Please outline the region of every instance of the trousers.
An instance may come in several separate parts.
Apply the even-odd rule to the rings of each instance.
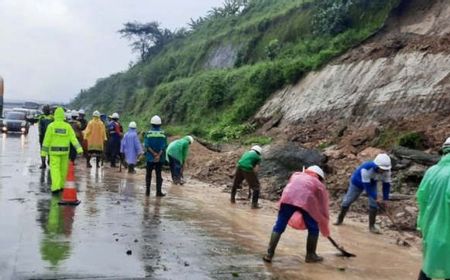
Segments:
[[[51,180],[52,182],[51,187],[51,191],[57,191],[63,189],[65,184],[68,168],[69,155],[67,154],[65,155],[51,155],[50,168]]]
[[[318,223],[310,216],[308,212],[301,208],[293,205],[281,203],[277,219],[272,231],[281,234],[284,232],[292,215],[297,211],[301,212],[309,234],[315,236],[319,236],[319,230]]]

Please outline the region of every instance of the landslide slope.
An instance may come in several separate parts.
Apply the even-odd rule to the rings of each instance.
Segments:
[[[212,12],[196,24],[189,32],[181,33],[144,61],[140,61],[129,69],[98,81],[92,88],[81,91],[70,105],[75,108],[82,107],[91,111],[98,110],[108,113],[115,111],[140,122],[147,121],[154,114],[161,114],[166,124],[179,125],[197,135],[215,140],[226,140],[236,138],[253,130],[254,126],[247,123],[274,92],[296,82],[311,71],[319,69],[335,58],[379,31],[401,0],[252,0],[236,2],[243,6],[231,12]],[[261,119],[270,119],[277,111],[282,112],[287,123],[302,117],[289,108],[286,103],[302,101],[302,97],[293,97],[299,92],[294,90],[288,97],[285,90],[284,102],[272,102],[257,116]],[[328,98],[329,92],[317,92],[314,102],[319,103],[322,98]],[[318,107],[309,107],[307,117],[314,115]],[[300,84],[311,79],[309,74]],[[299,85],[289,88],[296,89]]]
[[[421,135],[424,148],[436,148],[450,133],[449,121],[450,107],[450,2],[443,0],[415,0],[413,1],[402,1],[401,5],[394,11],[383,29],[362,44],[345,53],[318,71],[311,72],[298,83],[292,86],[285,87],[271,96],[256,116],[256,120],[264,126],[264,130],[270,134],[279,135],[281,130],[289,140],[296,140],[303,143],[332,142],[342,142],[346,135],[367,133],[366,128],[375,128],[370,137],[378,136],[371,144],[388,147],[407,133],[415,133]],[[353,146],[357,146],[366,140],[363,136],[358,139],[353,137]]]

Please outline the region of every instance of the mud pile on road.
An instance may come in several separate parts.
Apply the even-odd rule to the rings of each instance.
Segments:
[[[309,147],[320,146],[320,142],[309,143],[305,146],[292,142],[278,142],[264,147],[263,154],[263,160],[259,175],[262,187],[262,197],[271,200],[278,200],[284,187],[291,173],[313,164],[318,164],[326,170],[327,176],[327,186],[331,195],[331,209],[335,211],[339,209],[341,200],[348,186],[348,181],[355,168],[364,161],[371,160],[379,153],[386,152],[390,154],[393,160],[393,177],[392,200],[389,205],[390,212],[401,229],[409,231],[414,231],[416,227],[417,207],[415,196],[418,186],[427,168],[439,159],[439,155],[401,147],[385,150],[369,146],[377,136],[376,132],[370,130],[363,135],[355,135],[351,133],[343,135],[338,143],[324,148],[322,152]],[[229,191],[232,184],[237,161],[241,155],[249,147],[240,147],[234,146],[224,147],[222,152],[214,151],[197,142],[192,145],[186,171],[192,177]],[[363,197],[352,206],[352,212],[349,216],[362,222],[367,222],[366,214],[368,210],[367,198]],[[385,217],[380,222],[382,227],[394,228],[394,224]],[[248,187],[244,184],[242,193],[246,198],[246,191]]]
[[[186,172],[194,178],[206,182],[213,184],[213,185],[222,187],[231,186],[237,162],[241,153],[244,151],[244,148],[227,148],[230,150],[225,150],[221,152],[215,151],[196,141],[191,145],[186,168]]]

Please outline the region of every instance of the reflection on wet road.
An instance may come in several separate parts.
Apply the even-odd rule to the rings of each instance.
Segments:
[[[400,248],[381,236],[370,235],[362,225],[352,224],[333,230],[333,235],[359,256],[355,260],[336,258],[334,249],[322,238],[318,250],[326,259],[323,264],[310,265],[304,263],[305,233],[289,230],[283,236],[272,265],[265,265],[261,259],[267,244],[272,225],[275,219],[275,204],[263,202],[264,210],[252,210],[241,201],[233,206],[228,203],[228,195],[199,182],[193,182],[183,187],[173,186],[166,180],[163,186],[169,195],[162,199],[153,197],[154,187],[150,199],[144,196],[144,177],[142,173],[130,176],[116,169],[106,168],[86,170],[80,159],[76,170],[78,197],[82,202],[77,208],[59,206],[57,197],[49,195],[49,172],[39,170],[39,147],[34,128],[27,137],[10,135],[1,137],[0,149],[0,279],[134,279],[138,278],[161,279],[414,279],[420,266],[420,253],[415,249]]]

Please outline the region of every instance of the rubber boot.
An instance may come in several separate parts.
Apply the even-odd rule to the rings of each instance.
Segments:
[[[260,192],[260,190],[253,190],[252,199],[252,203],[251,208],[254,209],[258,209],[262,207],[258,205],[258,201]]]
[[[41,157],[41,166],[38,168],[42,169],[46,169],[46,157]]]
[[[100,168],[100,158],[98,157],[96,157],[96,168]]]
[[[307,253],[305,258],[305,262],[308,263],[315,263],[322,262],[323,260],[323,258],[317,255],[316,252],[319,237],[318,235],[314,235],[308,234],[307,239],[306,249]]]
[[[374,208],[370,207],[369,210],[369,229],[371,233],[377,234],[381,234],[381,232],[377,226],[375,225],[377,212],[377,208]]]
[[[232,187],[230,201],[232,204],[236,203],[236,200],[235,200],[237,189],[234,187]]]
[[[150,185],[146,185],[146,191],[145,195],[148,196],[150,196]]]
[[[129,164],[128,167],[128,173],[133,174],[137,173],[136,172],[134,168],[134,164]]]
[[[421,270],[419,275],[418,280],[431,280],[431,278],[430,278]]]
[[[335,223],[334,224],[334,225],[338,225],[337,226],[342,224],[346,215],[347,211],[348,213],[349,207],[343,207],[342,205],[341,210]]]
[[[88,168],[92,168],[92,165],[90,163],[91,158],[92,157],[88,156],[86,158],[86,167]]]
[[[162,187],[157,185],[157,191],[156,196],[159,197],[163,197],[167,195],[163,193],[161,189],[161,188]]]
[[[264,261],[269,263],[271,262],[275,252],[276,248],[281,236],[281,234],[276,232],[272,232],[267,253],[263,258]]]

